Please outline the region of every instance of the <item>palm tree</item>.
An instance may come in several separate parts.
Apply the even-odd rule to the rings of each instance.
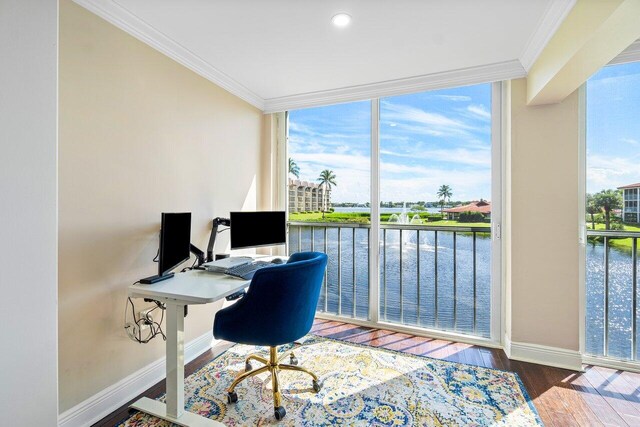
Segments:
[[[450,186],[448,185],[441,185],[441,186],[438,190],[437,195],[440,199],[441,213],[442,214],[445,203],[447,199],[450,200],[452,196],[452,190]]]
[[[612,210],[622,208],[623,202],[621,191],[617,190],[603,190],[597,193],[593,197],[595,206],[599,209],[604,210],[605,214],[605,226],[606,230],[610,230],[610,214]]]
[[[600,212],[600,209],[596,205],[594,196],[591,194],[587,194],[586,197],[586,211],[590,216],[592,225],[592,229],[595,230],[595,222],[594,215]]]
[[[332,185],[338,186],[335,181],[336,177],[332,170],[324,169],[320,174],[318,178],[319,183],[324,187],[323,196],[323,210],[322,208],[323,215],[323,219],[325,216],[326,206],[325,202],[329,202],[326,200],[327,194],[327,190],[331,190]]]
[[[299,178],[300,169],[299,168],[296,162],[291,158],[288,159],[289,165],[289,173],[293,175],[297,178]]]

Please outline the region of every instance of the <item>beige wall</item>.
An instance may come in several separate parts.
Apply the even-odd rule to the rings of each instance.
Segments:
[[[511,116],[510,145],[507,150],[507,165],[506,218],[509,223],[506,233],[508,252],[506,258],[507,305],[511,309],[507,319],[506,331],[511,341],[537,344],[579,351],[579,279],[578,206],[579,184],[579,104],[577,91],[568,96],[562,103],[542,106],[526,106],[527,84],[525,79],[511,81]]]
[[[156,265],[151,262],[157,250],[160,213],[164,211],[189,211],[193,213],[192,241],[203,249],[206,245],[211,218],[226,215],[231,210],[256,208],[262,117],[261,112],[69,1],[60,1],[59,201],[59,349],[60,413],[165,355],[161,337],[144,346],[128,340],[122,327],[127,286],[138,279],[155,273]],[[185,325],[187,342],[210,331],[216,304],[191,309]],[[228,237],[222,233],[217,249],[225,249]]]

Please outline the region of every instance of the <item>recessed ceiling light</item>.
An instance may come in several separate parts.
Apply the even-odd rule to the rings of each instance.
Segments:
[[[351,20],[351,16],[345,13],[338,13],[332,17],[332,22],[335,26],[339,27],[343,27],[347,26],[350,22]]]

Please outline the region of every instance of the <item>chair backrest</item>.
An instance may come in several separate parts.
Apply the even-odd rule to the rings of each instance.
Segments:
[[[238,302],[224,311],[229,311],[229,316],[220,312],[221,317],[228,317],[227,321],[220,321],[225,324],[233,319],[238,328],[248,328],[246,338],[244,332],[237,330],[233,332],[237,342],[244,342],[249,344],[274,346],[292,342],[307,334],[312,326],[327,263],[327,255],[320,252],[299,252],[291,255],[286,264],[274,265],[257,271],[254,275],[246,295]],[[217,314],[214,326],[214,335],[219,327]]]

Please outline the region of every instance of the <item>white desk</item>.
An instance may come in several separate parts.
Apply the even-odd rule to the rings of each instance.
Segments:
[[[131,407],[182,426],[197,427],[212,426],[223,426],[223,424],[184,410],[184,307],[188,305],[209,303],[217,301],[242,289],[247,287],[250,281],[244,281],[221,274],[197,270],[179,273],[172,278],[155,284],[145,285],[139,284],[131,285],[128,290],[130,298],[149,298],[166,303],[166,337],[166,404],[155,400],[144,397],[136,401]]]

